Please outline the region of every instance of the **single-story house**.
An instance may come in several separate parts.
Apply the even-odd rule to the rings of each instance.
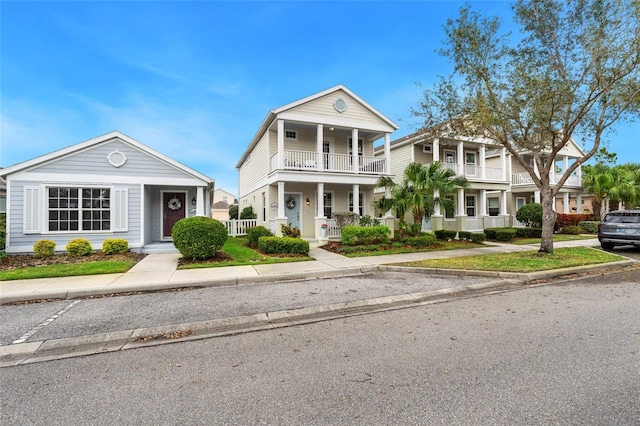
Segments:
[[[64,251],[67,243],[74,238],[87,238],[95,250],[101,249],[104,239],[119,238],[127,240],[131,250],[146,252],[164,248],[174,250],[171,235],[172,226],[180,219],[191,216],[210,216],[214,180],[158,152],[119,132],[115,131],[104,135],[0,170],[0,176],[6,179],[7,203],[7,228],[6,253],[32,253],[34,243],[42,239],[53,240],[56,244],[56,251]]]

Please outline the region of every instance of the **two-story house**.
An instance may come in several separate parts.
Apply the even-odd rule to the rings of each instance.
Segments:
[[[459,189],[456,194],[451,195],[454,202],[454,209],[450,211],[442,211],[436,206],[435,214],[423,224],[423,230],[433,230],[444,229],[460,231],[480,231],[488,227],[496,227],[509,226],[508,204],[510,184],[507,169],[508,157],[505,149],[500,149],[497,162],[489,164],[485,161],[488,151],[497,149],[494,142],[485,138],[441,138],[435,137],[427,131],[421,130],[390,143],[391,166],[390,171],[394,182],[398,183],[402,181],[405,168],[411,162],[426,164],[439,161],[458,175],[464,176],[470,184],[466,189]],[[375,150],[376,155],[383,155],[383,147],[379,147]]]
[[[329,223],[334,211],[353,211],[363,215],[373,215],[373,191],[379,177],[389,173],[390,153],[390,135],[399,128],[396,124],[343,85],[339,85],[275,109],[269,112],[237,164],[239,175],[239,210],[252,205],[259,224],[269,228],[277,235],[281,235],[281,224],[298,228],[304,238],[321,238],[323,224]],[[383,139],[382,155],[374,156],[374,142]]]

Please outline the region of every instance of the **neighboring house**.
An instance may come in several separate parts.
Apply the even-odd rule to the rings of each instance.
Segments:
[[[104,240],[110,238],[126,239],[133,251],[146,251],[158,243],[171,241],[171,230],[176,221],[185,217],[197,215],[203,216],[210,211],[209,199],[215,183],[212,179],[189,168],[119,132],[112,132],[107,134],[0,170],[0,175],[7,181],[7,253],[32,252],[33,244],[42,238],[55,241],[57,251],[63,251],[70,240],[81,237],[89,240],[94,249],[100,249]],[[173,244],[164,244],[165,248],[173,248]]]
[[[480,231],[488,227],[498,227],[509,226],[509,216],[507,208],[508,192],[510,188],[506,150],[500,150],[497,164],[487,164],[485,160],[488,151],[496,148],[493,141],[483,138],[435,138],[427,131],[419,131],[392,142],[390,147],[391,159],[391,175],[395,183],[401,183],[406,165],[412,162],[428,164],[438,160],[458,175],[464,176],[469,181],[469,188],[460,189],[453,195],[454,209],[450,211],[441,211],[438,205],[430,220],[425,219],[423,230],[435,230],[444,229],[460,231]],[[383,147],[377,147],[376,156],[381,156],[385,153]]]
[[[225,221],[230,219],[229,214],[229,208],[234,204],[236,200],[234,195],[222,189],[215,189],[213,199],[213,204],[211,210],[211,215],[214,219],[223,220]]]
[[[333,212],[355,211],[361,215],[373,215],[373,190],[379,177],[388,174],[390,135],[398,126],[343,85],[339,85],[286,105],[269,112],[237,164],[239,175],[239,211],[251,205],[257,216],[257,222],[281,236],[281,225],[289,225],[300,229],[304,238],[320,238],[323,224],[330,223]],[[383,138],[385,155],[374,157],[374,142]]]
[[[515,214],[522,205],[531,202],[540,202],[540,194],[528,173],[512,157],[505,148],[497,146],[494,141],[484,138],[436,138],[423,130],[391,142],[391,176],[397,184],[402,180],[404,170],[410,162],[428,164],[434,161],[440,161],[448,168],[469,180],[469,188],[459,189],[453,198],[455,208],[451,211],[441,211],[437,207],[435,214],[422,225],[424,230],[446,229],[460,231],[481,231],[486,228],[516,226]],[[579,167],[573,176],[569,178],[561,189],[561,196],[556,198],[559,213],[590,213],[590,197],[584,194],[581,185],[581,171]],[[556,167],[551,177],[551,183],[557,182],[562,174],[576,158],[582,156],[582,149],[572,140],[570,144],[562,150],[556,158]],[[383,147],[377,147],[375,155],[383,155]],[[525,159],[533,160],[530,155],[525,154]]]
[[[6,213],[6,181],[4,178],[0,177],[0,214]],[[2,168],[1,167],[0,170],[0,174],[2,170]]]

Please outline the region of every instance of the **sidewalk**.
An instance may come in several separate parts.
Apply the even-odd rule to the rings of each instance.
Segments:
[[[7,281],[0,282],[0,304],[22,301],[46,299],[70,299],[93,295],[162,290],[174,288],[234,285],[241,283],[307,279],[343,275],[358,274],[378,268],[382,265],[427,259],[434,259],[466,256],[480,254],[530,250],[535,249],[538,245],[528,245],[522,246],[494,243],[481,248],[349,258],[320,249],[316,243],[311,245],[310,254],[316,260],[303,262],[176,270],[180,253],[162,254],[151,254],[125,273],[115,274]],[[594,239],[556,243],[554,247],[583,246],[598,246],[598,240]],[[504,279],[508,274],[500,274]]]

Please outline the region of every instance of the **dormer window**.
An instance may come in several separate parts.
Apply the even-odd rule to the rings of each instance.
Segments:
[[[432,146],[430,145],[423,145],[423,153],[431,153],[432,151]]]
[[[298,136],[297,131],[293,130],[285,130],[285,139],[293,140],[297,140],[298,138]]]

